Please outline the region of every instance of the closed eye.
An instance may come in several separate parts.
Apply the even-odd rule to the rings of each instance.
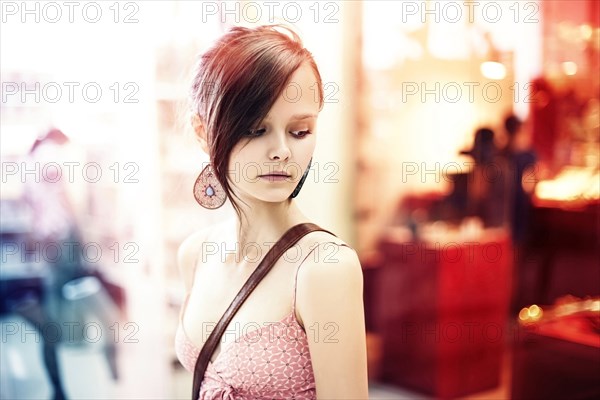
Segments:
[[[252,137],[256,137],[260,136],[266,132],[266,129],[262,128],[260,129],[251,129],[247,131],[246,136]]]
[[[251,129],[247,131],[246,136],[249,137],[257,137],[262,136],[266,131],[265,127],[260,129]],[[294,137],[298,138],[302,138],[312,133],[310,130],[301,130],[299,131],[290,131],[289,133],[293,135]]]

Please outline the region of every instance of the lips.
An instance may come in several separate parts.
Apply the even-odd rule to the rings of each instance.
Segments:
[[[275,171],[277,172],[269,173],[271,174],[260,175],[260,177],[268,177],[272,176],[277,177],[290,177],[292,176],[284,172],[280,171]]]
[[[280,171],[275,171],[275,172],[268,174],[259,176],[260,179],[270,182],[288,182],[291,180],[291,176],[288,174],[284,173]]]
[[[267,175],[262,175],[259,177],[283,177],[287,178],[288,177],[292,177],[288,175],[274,174],[269,174]]]

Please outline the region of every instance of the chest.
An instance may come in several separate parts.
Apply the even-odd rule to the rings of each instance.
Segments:
[[[213,329],[253,271],[256,266],[250,266],[245,270],[234,269],[216,261],[207,260],[197,266],[193,288],[183,312],[182,320],[183,328],[189,340],[198,348],[202,347]],[[281,258],[261,281],[233,317],[212,357],[213,360],[217,358],[222,348],[231,344],[251,332],[282,320],[289,316],[292,310],[294,290],[294,265]]]

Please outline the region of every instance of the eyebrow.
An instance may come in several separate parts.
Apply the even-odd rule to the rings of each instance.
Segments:
[[[294,120],[302,120],[312,118],[316,118],[317,116],[316,114],[310,113],[305,113],[303,114],[296,114],[294,115],[289,119]],[[263,119],[266,121],[272,119],[268,116]]]

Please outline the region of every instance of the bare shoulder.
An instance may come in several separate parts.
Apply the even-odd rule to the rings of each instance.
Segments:
[[[305,323],[311,323],[323,318],[332,318],[323,313],[328,309],[337,314],[342,308],[355,307],[362,303],[363,287],[363,278],[362,267],[357,253],[353,248],[345,244],[343,240],[328,235],[325,240],[321,240],[311,248],[310,252],[299,267],[297,278],[297,298],[296,303],[298,311],[299,319]]]
[[[348,245],[342,240],[327,234],[327,236],[319,237],[310,247],[306,257],[300,267],[298,274],[298,280],[304,283],[309,283],[316,279],[322,281],[323,279],[334,280],[342,278],[347,280],[352,279],[362,278],[362,267],[357,253],[354,248]]]
[[[178,249],[177,258],[178,267],[181,277],[185,284],[186,292],[190,291],[193,285],[195,272],[197,263],[201,256],[203,243],[211,239],[220,232],[223,226],[223,223],[219,223],[199,230],[189,235],[181,244]]]
[[[318,245],[322,247],[327,247],[329,243],[329,247],[334,247],[331,245],[335,244],[346,247],[353,251],[352,247],[347,244],[343,239],[328,232],[324,231],[312,231],[304,237],[301,241],[308,245],[309,248],[312,249]]]
[[[186,238],[181,244],[178,249],[177,255],[177,259],[179,271],[187,292],[189,293],[193,285],[194,275],[196,263],[200,254],[201,247],[207,235],[207,229],[203,229],[193,233]]]

